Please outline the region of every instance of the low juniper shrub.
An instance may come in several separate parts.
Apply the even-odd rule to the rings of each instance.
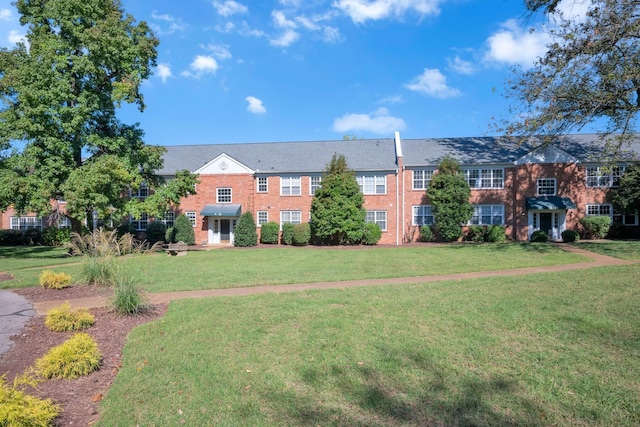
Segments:
[[[41,286],[47,289],[61,289],[71,286],[72,279],[70,275],[63,273],[57,273],[50,270],[44,270],[41,274],[39,278],[39,282]]]
[[[46,354],[35,362],[35,370],[40,377],[48,379],[70,379],[89,374],[99,368],[102,356],[94,339],[85,333],[77,333],[62,344],[49,350]]]
[[[48,311],[45,320],[45,325],[51,330],[57,332],[76,331],[85,329],[93,325],[95,321],[94,316],[85,308],[80,308],[76,310],[72,310],[68,301],[58,306],[53,308]]]

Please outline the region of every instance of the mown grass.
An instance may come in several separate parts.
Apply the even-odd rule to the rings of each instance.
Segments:
[[[100,426],[142,425],[361,426],[451,425],[501,425],[636,426],[640,420],[640,265],[591,269],[561,274],[545,274],[411,285],[400,285],[242,297],[176,301],[163,319],[133,330],[126,347],[122,368],[101,406]]]
[[[581,241],[576,243],[577,246],[583,249],[600,254],[628,260],[636,260],[640,259],[640,241],[601,240],[596,241]]]
[[[285,284],[382,278],[436,275],[528,267],[546,266],[589,261],[585,257],[564,251],[554,244],[508,244],[424,246],[416,247],[343,248],[283,247],[244,249],[231,248],[189,252],[187,256],[169,257],[163,253],[130,256],[115,258],[140,279],[140,285],[149,292],[162,292]],[[21,287],[37,285],[40,271],[19,269],[15,272],[9,267],[8,271],[16,276],[16,280],[0,283],[1,287]],[[77,281],[80,276],[81,266],[54,269],[69,274]],[[73,258],[77,262],[81,262],[83,258]]]

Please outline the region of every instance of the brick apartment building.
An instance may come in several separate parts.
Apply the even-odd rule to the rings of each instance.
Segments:
[[[177,170],[187,169],[199,175],[197,194],[184,198],[176,211],[159,220],[171,225],[176,215],[183,213],[192,221],[198,244],[233,244],[235,224],[242,212],[251,211],[259,226],[267,221],[300,223],[309,221],[311,200],[322,179],[323,172],[334,154],[344,155],[350,168],[356,172],[356,178],[364,195],[367,221],[378,223],[383,231],[380,243],[400,245],[417,239],[419,226],[433,223],[432,210],[425,193],[438,162],[447,155],[458,160],[470,186],[474,214],[468,225],[504,225],[508,238],[526,242],[534,230],[544,230],[553,239],[560,239],[562,231],[576,228],[581,217],[588,215],[609,215],[613,221],[629,227],[638,227],[638,215],[619,215],[610,202],[610,190],[618,185],[627,163],[640,155],[640,142],[629,147],[615,166],[602,157],[602,143],[596,135],[580,135],[566,136],[543,148],[534,149],[495,137],[410,139],[402,140],[397,132],[393,138],[364,140],[168,146],[164,158],[164,167],[158,173],[168,178]],[[8,210],[2,217],[1,228],[21,228],[50,225],[33,216],[17,216]],[[144,231],[150,218],[143,217],[133,222],[137,230]],[[135,196],[144,197],[147,190],[143,187]]]

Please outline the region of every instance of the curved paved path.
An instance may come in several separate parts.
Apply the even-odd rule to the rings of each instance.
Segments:
[[[640,263],[640,260],[623,260],[590,252],[568,245],[562,249],[583,255],[591,260],[582,263],[540,267],[536,267],[443,275],[359,280],[347,281],[265,286],[189,291],[157,293],[147,294],[147,300],[152,304],[166,303],[179,299],[224,296],[241,296],[268,293],[277,293],[321,289],[343,288],[392,284],[399,284],[422,283],[453,280],[459,280],[488,277],[510,276],[531,274],[543,272],[558,272],[606,266]],[[83,307],[88,308],[105,307],[108,303],[108,299],[104,297],[78,299],[69,301],[73,308]],[[50,309],[60,304],[60,301],[34,303],[34,307],[39,315],[44,315]]]
[[[300,291],[316,289],[344,288],[390,284],[421,283],[491,277],[523,275],[544,272],[558,272],[605,266],[637,264],[640,260],[623,260],[590,252],[567,244],[563,249],[583,255],[590,260],[582,263],[553,266],[452,274],[446,275],[374,279],[348,281],[266,286],[177,292],[157,293],[147,295],[149,302],[153,304],[166,303],[178,299],[223,296],[240,296],[272,292],[276,293]],[[0,290],[0,356],[12,346],[13,342],[8,338],[20,332],[28,319],[36,315],[45,315],[50,309],[59,305],[62,301],[39,302],[32,304],[23,297],[8,291]],[[108,299],[104,297],[89,298],[70,300],[70,305],[75,308],[93,308],[108,306]]]

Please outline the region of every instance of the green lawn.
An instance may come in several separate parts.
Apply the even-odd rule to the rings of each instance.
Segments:
[[[140,425],[305,426],[397,426],[417,425],[637,426],[640,420],[640,265],[579,270],[575,272],[405,285],[181,301],[172,303],[165,318],[134,330],[126,347],[122,369],[102,404],[100,426]],[[355,256],[340,250],[342,257]],[[455,249],[444,253],[453,257]]]
[[[565,252],[555,245],[510,243],[506,244],[432,246],[352,248],[282,247],[245,249],[231,248],[192,252],[185,256],[169,257],[162,253],[141,256],[125,257],[119,260],[127,266],[143,288],[151,292],[160,292],[316,282],[435,275],[576,263],[588,261],[584,256]],[[24,287],[37,285],[40,269],[25,269],[22,261],[13,268],[11,263],[0,268],[16,275],[16,280],[0,283],[2,287]],[[80,280],[81,265],[57,267],[53,270],[67,272],[76,280]],[[63,258],[59,261],[69,262],[69,258]],[[77,263],[82,259],[74,258]]]
[[[598,241],[581,241],[576,243],[577,246],[583,249],[593,252],[622,259],[633,260],[640,260],[640,241],[621,241],[617,240],[613,241],[605,240],[600,240]]]

